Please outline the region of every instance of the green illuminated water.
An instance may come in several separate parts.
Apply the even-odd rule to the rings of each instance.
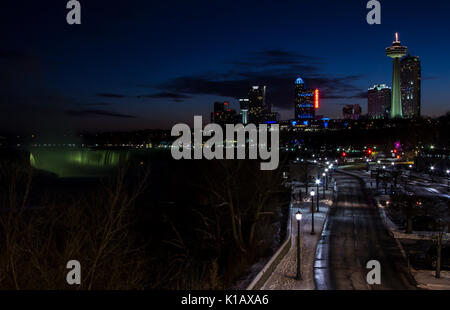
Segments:
[[[107,175],[121,164],[126,162],[130,159],[131,153],[127,150],[122,151],[118,150],[103,150],[81,149],[33,149],[30,153],[30,163],[34,168],[51,172],[61,177],[95,177]]]

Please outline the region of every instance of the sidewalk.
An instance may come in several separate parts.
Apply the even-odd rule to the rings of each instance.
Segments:
[[[437,279],[435,276],[435,271],[427,270],[412,270],[411,272],[414,277],[415,281],[417,282],[417,286],[420,288],[432,290],[450,290],[450,271],[441,271],[441,278]]]
[[[313,268],[317,244],[320,237],[324,222],[328,212],[329,208],[332,204],[332,199],[321,200],[319,206],[320,212],[314,212],[314,221],[315,235],[311,235],[311,215],[310,208],[311,204],[310,200],[300,203],[300,208],[303,215],[301,223],[301,251],[302,271],[301,269],[302,280],[298,281],[295,279],[296,275],[297,261],[297,249],[296,245],[297,235],[297,224],[295,221],[295,214],[298,210],[298,204],[294,206],[291,217],[293,221],[292,230],[292,246],[290,250],[278,265],[272,274],[261,289],[264,290],[311,290],[315,289]],[[326,197],[331,197],[331,191],[327,191]]]

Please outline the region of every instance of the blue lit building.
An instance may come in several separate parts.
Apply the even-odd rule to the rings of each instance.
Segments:
[[[299,77],[295,82],[295,120],[300,124],[304,124],[306,125],[315,119],[315,111],[319,106],[319,93],[318,89],[306,89],[303,79]]]

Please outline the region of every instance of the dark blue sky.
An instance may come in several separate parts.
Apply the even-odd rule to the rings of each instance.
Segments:
[[[82,8],[82,24],[69,26],[66,22],[66,1],[36,1],[10,0],[1,2],[0,18],[2,32],[0,50],[0,129],[41,131],[86,129],[117,130],[152,128],[168,128],[176,122],[191,122],[193,115],[204,115],[208,120],[214,100],[228,100],[238,109],[236,98],[244,97],[252,84],[267,84],[268,99],[284,119],[293,117],[293,82],[300,75],[309,87],[320,87],[323,99],[318,113],[331,117],[340,117],[343,104],[359,103],[367,112],[366,89],[376,83],[391,83],[391,60],[384,55],[384,48],[391,44],[396,30],[412,55],[420,56],[422,63],[422,114],[437,116],[450,110],[449,94],[450,78],[449,1],[381,0],[382,10],[381,25],[367,25],[366,20],[366,0],[226,1],[116,1],[80,1]]]

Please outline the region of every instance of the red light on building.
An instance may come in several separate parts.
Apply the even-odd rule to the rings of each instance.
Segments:
[[[346,151],[345,153],[344,151],[342,154],[343,157],[346,157],[347,155]]]
[[[315,89],[314,94],[314,106],[317,110],[319,107],[319,90],[317,89]]]
[[[397,152],[397,150],[395,148],[393,152],[396,154]]]

